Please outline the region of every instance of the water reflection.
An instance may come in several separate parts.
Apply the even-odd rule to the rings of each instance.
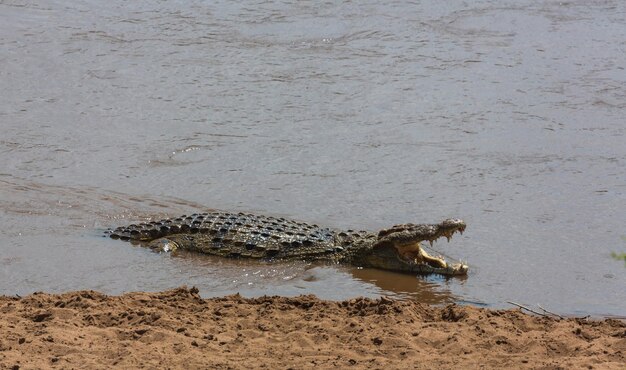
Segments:
[[[245,259],[232,259],[183,251],[177,251],[169,257],[174,259],[179,267],[188,273],[190,280],[184,284],[198,284],[202,295],[213,296],[218,292],[235,290],[244,295],[255,296],[266,294],[315,294],[321,297],[340,300],[363,296],[375,297],[385,295],[400,299],[408,299],[431,304],[442,304],[458,301],[459,297],[454,296],[447,286],[447,278],[438,275],[418,276],[376,269],[356,267],[316,262],[290,261],[278,261],[268,262]],[[458,283],[468,278],[464,276],[452,278]],[[168,254],[163,254],[163,258],[168,258]]]
[[[450,278],[437,275],[423,276],[418,276],[382,270],[363,268],[351,268],[349,270],[354,277],[365,282],[374,284],[387,294],[395,295],[399,298],[404,298],[413,300],[419,302],[433,304],[438,304],[451,303],[460,299],[452,293],[447,286],[447,279],[455,279],[455,283],[459,283],[467,279],[467,276],[461,276]]]

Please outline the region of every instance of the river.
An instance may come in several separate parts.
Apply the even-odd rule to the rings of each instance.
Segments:
[[[94,289],[110,294],[139,290],[158,291],[186,284],[198,286],[203,297],[239,293],[248,296],[314,294],[330,299],[385,295],[434,303],[459,302],[491,307],[510,307],[509,300],[571,315],[626,316],[626,267],[610,253],[626,251],[626,4],[622,1],[332,1],[136,1],[0,0],[0,295]],[[469,225],[464,235],[434,246],[434,252],[470,264],[468,278],[421,277],[353,267],[291,262],[268,264],[187,254],[162,255],[101,236],[107,227],[211,209],[252,212],[287,217],[331,227],[378,230],[401,222],[428,223],[451,217],[463,218]]]

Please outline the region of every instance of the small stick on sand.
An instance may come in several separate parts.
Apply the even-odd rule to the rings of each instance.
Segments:
[[[564,317],[560,315],[547,310],[540,305],[538,304],[536,305],[543,311],[547,313],[555,316],[560,318],[561,319],[565,319]]]
[[[520,308],[541,316],[549,316],[544,313],[541,313],[532,309],[517,303],[511,301],[507,301],[507,303],[514,305]]]

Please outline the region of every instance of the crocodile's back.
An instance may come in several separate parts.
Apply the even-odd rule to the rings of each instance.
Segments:
[[[234,257],[240,256],[257,258],[274,257],[283,258],[332,254],[342,249],[335,245],[335,230],[281,218],[242,213],[210,212],[151,222],[135,224],[110,231],[110,237],[146,243],[173,241],[181,249],[193,250],[204,253]]]

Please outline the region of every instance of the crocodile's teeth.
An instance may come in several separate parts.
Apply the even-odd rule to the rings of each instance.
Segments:
[[[451,236],[447,235],[446,234],[446,238],[449,243],[451,239]]]
[[[429,240],[429,243],[431,247],[432,247],[434,243],[433,240]]]

